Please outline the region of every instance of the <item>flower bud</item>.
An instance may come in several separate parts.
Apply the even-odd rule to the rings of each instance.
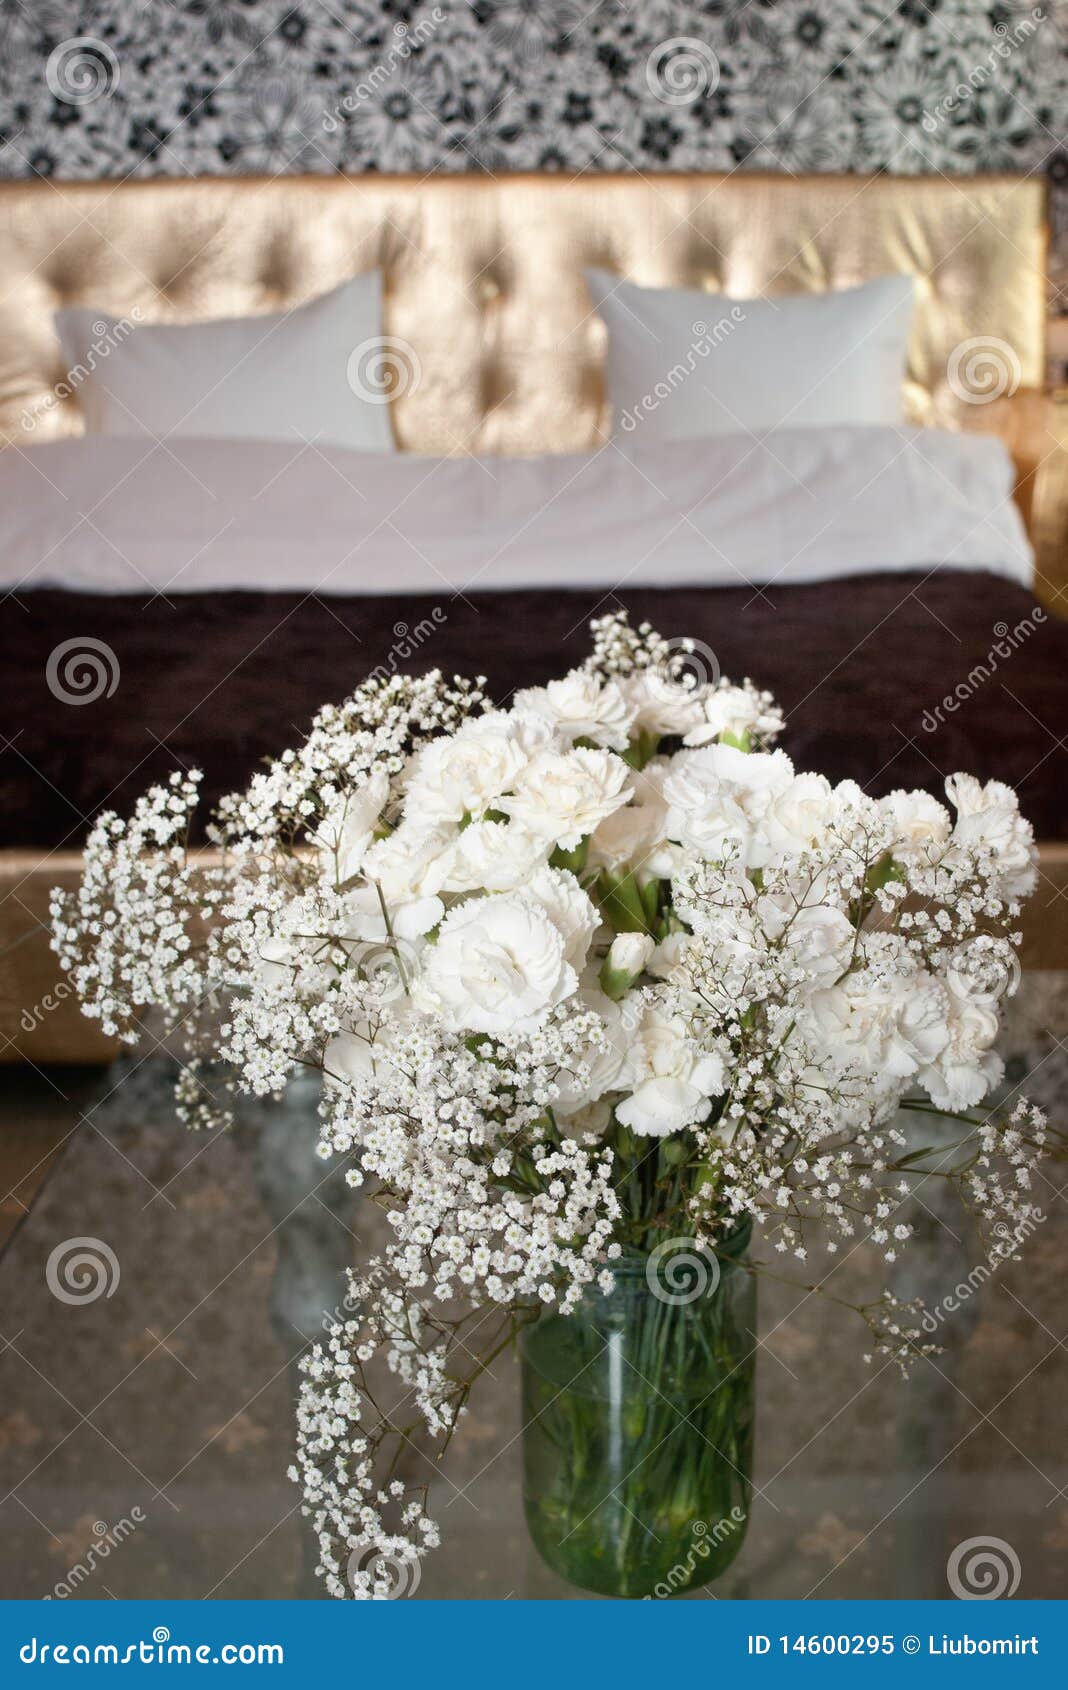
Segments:
[[[655,948],[654,941],[649,935],[635,932],[626,932],[616,936],[605,959],[600,972],[600,984],[606,996],[618,1002],[630,988],[646,966]]]

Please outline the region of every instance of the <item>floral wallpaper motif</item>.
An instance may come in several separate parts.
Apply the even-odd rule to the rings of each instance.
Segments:
[[[988,169],[1047,173],[1054,186],[1054,307],[1068,311],[1068,0],[0,0],[0,175],[90,176],[361,170],[743,169],[968,173]]]

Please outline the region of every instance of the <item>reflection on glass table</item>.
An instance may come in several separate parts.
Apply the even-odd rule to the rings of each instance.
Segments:
[[[194,1136],[174,1122],[167,1063],[131,1060],[79,1089],[59,1069],[39,1080],[70,1138],[0,1258],[0,1594],[4,1597],[321,1597],[297,1487],[289,1481],[298,1354],[345,1295],[344,1263],[375,1250],[383,1218],[315,1155],[315,1091],[300,1088],[281,1105],[245,1107],[231,1132]],[[990,1540],[994,1583],[1023,1597],[1063,1596],[1068,1568],[1068,1471],[1063,1438],[1066,1363],[1063,1285],[1068,1252],[1067,1165],[1049,1164],[1035,1197],[1045,1219],[1021,1245],[1019,1261],[991,1270],[956,1211],[925,1187],[918,1245],[903,1258],[894,1291],[927,1300],[943,1351],[902,1381],[892,1366],[865,1365],[863,1328],[826,1298],[764,1281],[759,1287],[753,1509],[743,1546],[722,1577],[686,1598],[947,1597],[952,1552],[973,1539]],[[440,1467],[413,1442],[405,1452],[405,1479],[428,1483],[443,1542],[408,1588],[407,1598],[598,1599],[555,1574],[534,1549],[523,1516],[519,1360],[509,1350],[496,1359]],[[1068,1023],[1068,976],[1026,975],[1006,1032],[1007,1082],[1061,1111],[1068,1061],[1054,1033]],[[883,1283],[874,1253],[861,1243],[845,1267],[851,1300],[878,1293]]]

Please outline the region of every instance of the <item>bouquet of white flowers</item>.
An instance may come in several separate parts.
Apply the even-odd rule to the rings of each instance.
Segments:
[[[804,1263],[816,1233],[832,1255],[844,1241],[873,1240],[891,1263],[911,1234],[902,1208],[917,1177],[938,1172],[1005,1238],[1027,1225],[1029,1176],[1045,1137],[1040,1115],[1022,1103],[1008,1120],[965,1115],[998,1081],[999,1001],[1018,979],[1014,923],[1035,876],[1033,841],[1010,788],[957,774],[946,785],[955,814],[921,791],[872,800],[857,785],[799,771],[774,743],[782,717],[767,693],[700,673],[683,641],[668,642],[617,614],[600,619],[586,666],[494,710],[476,685],[431,676],[368,682],[217,812],[210,855],[186,846],[199,777],[179,775],[141,800],[129,824],[104,815],[91,834],[80,893],[55,901],[56,946],[89,1012],[125,1039],[137,1038],[141,1006],[159,1005],[189,1041],[179,1103],[195,1124],[210,1118],[197,1067],[205,1058],[229,1064],[239,1089],[272,1095],[304,1066],[322,1070],[322,1154],[347,1153],[388,1214],[392,1241],[352,1277],[353,1319],[336,1322],[305,1360],[298,1467],[333,1595],[380,1596],[438,1540],[423,1490],[396,1477],[395,1453],[411,1431],[370,1382],[379,1365],[395,1374],[431,1434],[447,1443],[479,1371],[523,1326],[530,1414],[542,1417],[555,1452],[528,1467],[528,1514],[545,1552],[558,1525],[575,1551],[563,1570],[592,1587],[638,1593],[657,1577],[652,1538],[712,1516],[708,1491],[743,1517],[748,1498],[746,1283],[783,1257]],[[572,1377],[619,1356],[624,1331],[633,1368],[673,1401],[692,1374],[717,1418],[700,1439],[719,1453],[719,1481],[705,1449],[656,1457],[673,1434],[622,1389],[567,1396]],[[888,1294],[862,1311],[878,1353],[906,1362],[927,1346],[919,1315]],[[624,1501],[645,1530],[599,1518],[598,1452],[609,1444],[640,1477]],[[960,1118],[959,1131],[918,1147],[901,1128],[900,1105]],[[695,1321],[697,1292],[679,1290],[680,1261],[718,1314]],[[744,1255],[754,1217],[770,1257],[761,1264]]]

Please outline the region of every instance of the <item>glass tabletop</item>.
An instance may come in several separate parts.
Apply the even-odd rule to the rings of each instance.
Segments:
[[[290,1480],[297,1357],[344,1294],[344,1264],[375,1250],[383,1217],[315,1155],[316,1096],[300,1085],[281,1104],[244,1105],[227,1133],[193,1135],[174,1121],[169,1062],[135,1053],[85,1087],[56,1069],[38,1079],[67,1134],[63,1151],[0,1259],[0,1596],[68,1598],[321,1598],[298,1489]],[[1034,1196],[1045,1218],[1022,1244],[1019,1259],[985,1275],[973,1230],[934,1188],[920,1190],[919,1236],[894,1269],[893,1291],[944,1309],[937,1356],[916,1365],[909,1380],[864,1359],[865,1333],[857,1318],[822,1295],[760,1283],[754,1492],[751,1525],[739,1555],[721,1580],[688,1598],[946,1597],[949,1556],[969,1539],[996,1540],[1023,1597],[1063,1597],[1068,1569],[1068,1477],[1064,1433],[1068,1164],[1048,1164]],[[590,1599],[542,1565],[524,1527],[518,1366],[511,1350],[496,1359],[441,1465],[413,1441],[405,1450],[402,1477],[428,1484],[443,1546],[423,1563],[406,1599]],[[1006,1090],[1020,1089],[1063,1119],[1068,1053],[1050,1030],[1068,1024],[1068,974],[1026,975],[1005,1029]],[[851,1301],[878,1294],[886,1274],[863,1242],[839,1271]]]

